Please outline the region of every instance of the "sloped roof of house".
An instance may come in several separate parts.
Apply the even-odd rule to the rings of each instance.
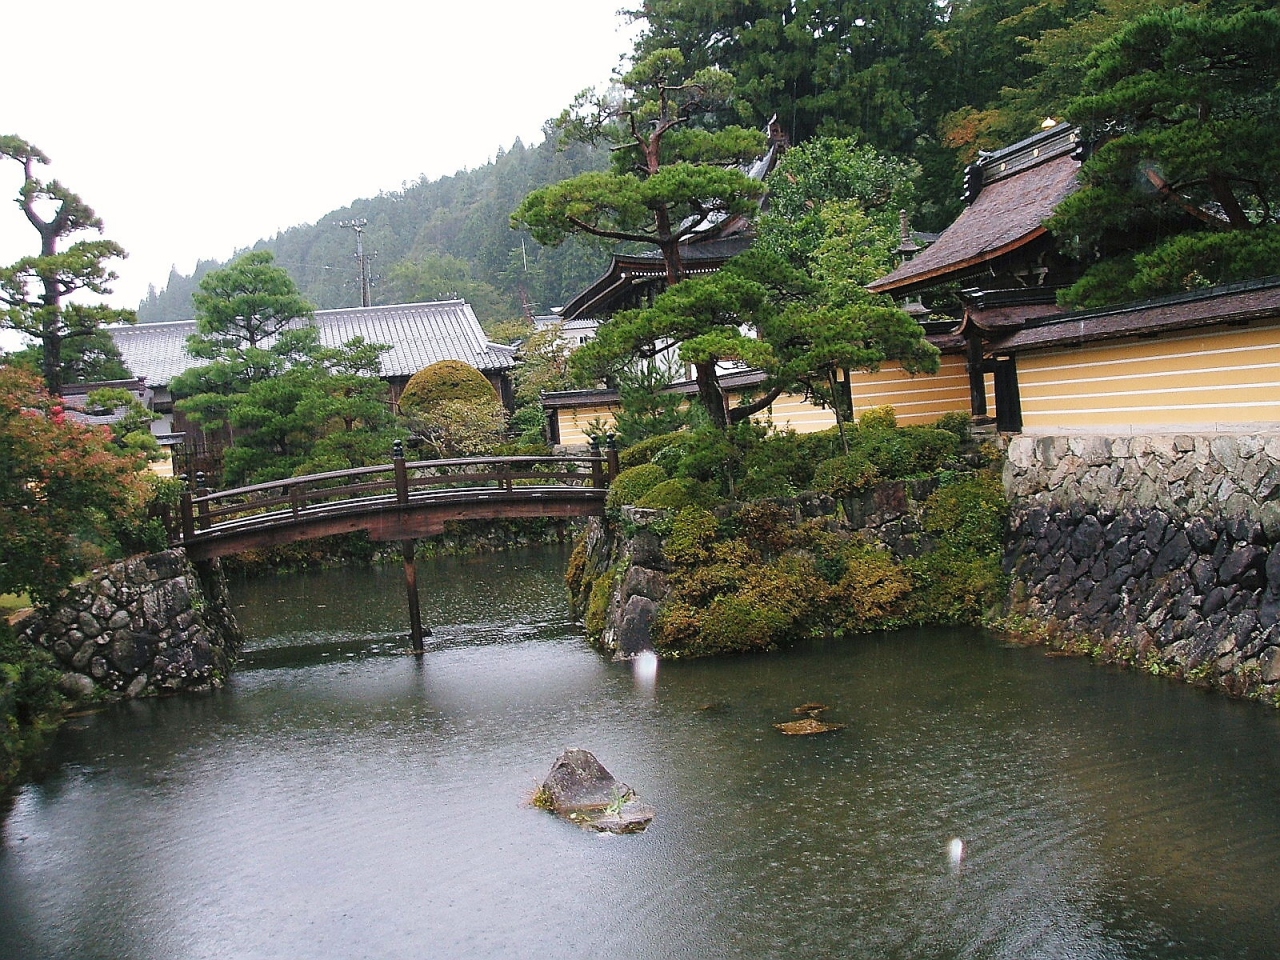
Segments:
[[[561,309],[561,316],[567,321],[610,313],[609,306],[633,283],[655,280],[666,277],[666,265],[660,254],[654,251],[632,254],[615,254],[607,271],[587,288],[572,299]],[[681,257],[687,274],[691,276],[719,271],[728,260],[747,249],[752,244],[752,237],[743,233],[738,233],[729,237],[716,239],[697,239],[681,245]]]
[[[988,353],[1007,353],[1046,348],[1059,348],[1110,339],[1157,334],[1177,330],[1227,324],[1246,324],[1253,321],[1280,319],[1280,276],[1246,281],[1143,301],[1031,320],[1023,328],[993,342],[988,349]]]
[[[867,286],[873,291],[905,293],[969,275],[1046,234],[1044,224],[1061,201],[1078,187],[1076,176],[1082,162],[1075,155],[1078,139],[1077,128],[1061,124],[997,152],[984,154],[976,165],[981,169],[982,185],[977,197],[936,240],[915,257]]]
[[[358,336],[369,342],[390,345],[391,349],[382,355],[383,378],[408,377],[424,367],[442,360],[461,360],[484,372],[505,371],[516,364],[514,348],[488,342],[469,304],[461,300],[316,311],[315,318],[323,345],[335,348]],[[153,386],[166,385],[176,376],[199,363],[186,350],[186,338],[197,330],[195,320],[107,327],[130,370]]]
[[[62,402],[67,413],[73,420],[86,425],[111,425],[123,419],[129,412],[128,406],[122,406],[109,410],[91,410],[88,401],[88,394],[97,390],[112,388],[128,390],[144,407],[149,405],[151,391],[142,377],[129,380],[120,380],[85,383],[64,384],[60,394]]]

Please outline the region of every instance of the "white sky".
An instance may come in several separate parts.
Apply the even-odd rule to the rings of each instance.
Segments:
[[[36,19],[7,18],[10,37],[0,61],[0,133],[19,135],[51,157],[42,179],[58,179],[81,196],[105,222],[105,237],[123,245],[130,258],[116,263],[113,306],[135,307],[151,283],[162,288],[172,265],[189,274],[198,258],[220,258],[298,223],[310,223],[355,199],[482,165],[519,136],[527,145],[542,141],[541,124],[561,111],[580,89],[606,83],[635,31],[616,11],[618,0],[368,0],[343,4],[293,0],[224,0],[195,4],[158,0],[43,0]],[[0,163],[0,263],[38,251],[36,233],[11,204],[21,180],[17,163]]]

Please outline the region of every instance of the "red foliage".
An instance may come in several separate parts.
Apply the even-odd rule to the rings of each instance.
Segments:
[[[84,426],[68,418],[59,399],[48,394],[37,375],[5,364],[0,367],[0,527],[4,540],[0,560],[0,593],[28,593],[37,601],[49,601],[87,565],[91,553],[83,548],[88,541],[110,539],[112,526],[145,510],[148,489],[140,470],[144,460],[115,446],[110,429]]]

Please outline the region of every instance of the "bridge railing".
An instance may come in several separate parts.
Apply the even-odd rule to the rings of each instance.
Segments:
[[[202,475],[196,476],[196,489],[182,494],[182,540],[191,541],[206,533],[240,527],[286,523],[291,519],[407,505],[423,498],[468,490],[498,490],[510,493],[527,486],[591,487],[603,490],[617,471],[617,450],[611,447],[602,456],[594,445],[591,456],[543,456],[479,457],[406,462],[398,442],[392,463],[309,475],[220,491],[206,489]]]

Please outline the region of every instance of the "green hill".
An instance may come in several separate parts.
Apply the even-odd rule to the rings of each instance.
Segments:
[[[270,249],[309,299],[321,309],[359,305],[360,289],[353,231],[338,227],[338,221],[365,218],[364,247],[366,254],[376,254],[371,263],[373,304],[462,297],[470,302],[485,325],[521,315],[525,297],[536,314],[550,312],[599,275],[607,264],[605,248],[574,241],[555,249],[544,248],[509,227],[508,216],[530,190],[607,164],[606,152],[575,144],[558,151],[552,141],[528,148],[517,139],[512,148],[479,168],[431,181],[423,179],[401,190],[358,201],[322,216],[316,223],[293,227],[245,249]],[[211,260],[199,262],[191,276],[172,271],[163,290],[152,292],[137,308],[140,322],[187,319],[193,315],[191,296],[204,274],[224,264]]]

